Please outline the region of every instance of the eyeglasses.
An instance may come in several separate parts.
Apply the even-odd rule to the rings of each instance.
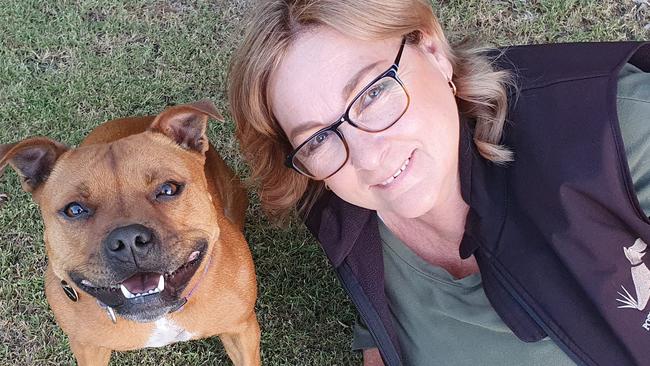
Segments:
[[[406,39],[404,37],[394,62],[390,67],[373,80],[356,95],[336,122],[316,132],[294,149],[286,158],[285,165],[304,175],[316,180],[322,180],[330,177],[339,171],[345,164],[349,157],[349,148],[339,128],[345,122],[356,128],[368,132],[381,132],[388,129],[398,121],[408,108],[410,100],[407,90],[397,75],[400,60],[405,44]]]

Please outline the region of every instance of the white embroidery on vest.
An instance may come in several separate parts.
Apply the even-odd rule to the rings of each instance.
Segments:
[[[624,286],[621,286],[623,292],[618,292],[619,298],[615,299],[620,303],[617,308],[629,308],[644,311],[647,306],[650,299],[650,270],[646,264],[642,260],[645,255],[648,245],[640,238],[635,241],[633,245],[629,247],[623,247],[623,251],[625,256],[631,264],[631,274],[635,289],[635,293],[636,297],[629,292]],[[650,331],[650,313],[648,313],[641,327],[647,331]]]
[[[642,326],[646,331],[650,331],[650,312],[646,317],[646,318],[643,325]]]
[[[631,265],[631,273],[633,282],[635,287],[636,297],[632,296],[626,288],[621,286],[625,293],[617,292],[622,298],[616,300],[624,305],[619,305],[618,308],[633,308],[643,312],[650,299],[650,270],[642,260],[646,253],[647,245],[643,240],[638,238],[632,246],[623,248],[624,253]]]

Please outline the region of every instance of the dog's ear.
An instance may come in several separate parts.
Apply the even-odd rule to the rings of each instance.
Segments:
[[[210,100],[205,99],[200,101],[188,104],[174,106],[165,110],[155,118],[149,128],[150,131],[162,133],[170,138],[185,149],[197,151],[201,153],[205,153],[209,146],[206,134],[207,122],[210,117],[223,122],[223,118]]]
[[[41,184],[45,182],[59,157],[68,149],[65,145],[50,139],[42,137],[34,137],[16,143],[0,145],[0,177],[6,165],[10,165],[20,176],[23,189],[28,192],[34,192]]]

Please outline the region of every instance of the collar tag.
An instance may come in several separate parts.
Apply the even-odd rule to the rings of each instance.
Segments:
[[[79,298],[78,294],[74,288],[69,285],[66,281],[62,280],[61,281],[61,286],[64,292],[71,301],[76,302],[77,302]]]
[[[108,306],[107,305],[106,310],[108,315],[113,324],[116,324],[116,316],[114,311],[112,307]]]
[[[105,304],[99,300],[97,300],[97,303],[100,307],[101,308],[105,310],[109,318],[113,324],[116,324],[117,321],[115,313],[113,308]]]

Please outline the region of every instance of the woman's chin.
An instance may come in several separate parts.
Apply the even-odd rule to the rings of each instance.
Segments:
[[[401,199],[395,200],[387,203],[377,210],[381,213],[384,212],[406,219],[416,218],[424,215],[428,212],[432,210],[435,204],[435,197],[431,194],[419,194],[412,197],[408,195],[401,196]]]

